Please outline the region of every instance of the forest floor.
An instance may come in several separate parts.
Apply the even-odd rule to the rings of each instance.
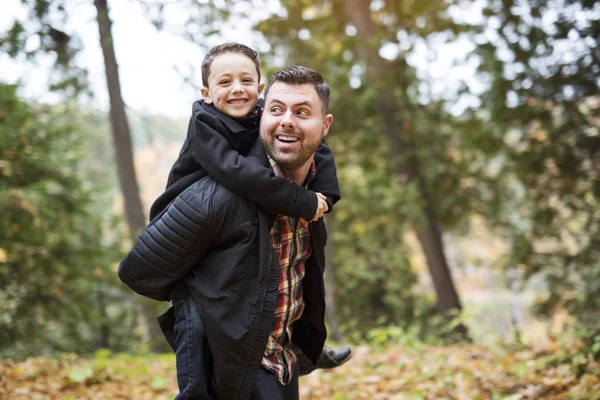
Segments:
[[[572,338],[567,340],[556,340],[540,346],[487,346],[472,344],[444,346],[432,346],[416,342],[375,346],[358,345],[353,348],[354,356],[347,364],[330,371],[316,371],[300,379],[300,396],[302,400],[341,399],[399,400],[403,399],[516,400],[600,399],[600,363],[592,358],[591,351],[581,340]],[[173,355],[147,354],[143,355],[115,354],[102,349],[92,356],[63,355],[53,358],[32,358],[19,362],[0,359],[0,398],[15,400],[55,399],[60,400],[83,399],[172,399],[177,390]]]

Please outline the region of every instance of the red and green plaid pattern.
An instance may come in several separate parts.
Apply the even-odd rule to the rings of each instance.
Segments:
[[[292,334],[292,324],[301,317],[304,307],[302,287],[302,282],[305,272],[305,263],[311,253],[312,248],[309,229],[299,224],[298,220],[279,215],[276,219],[271,230],[272,244],[280,263],[280,274],[278,298],[275,313],[275,321],[273,329],[270,334],[262,361],[262,366],[276,375],[280,382],[287,383],[291,380],[292,374],[285,371],[295,371],[296,358],[293,352],[288,348]],[[274,161],[270,159],[275,174],[281,176],[281,172]],[[313,162],[312,174],[315,170]]]

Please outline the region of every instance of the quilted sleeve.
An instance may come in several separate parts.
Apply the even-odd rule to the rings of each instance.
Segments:
[[[123,282],[137,293],[156,300],[162,301],[169,300],[168,295],[174,284],[185,276],[194,266],[211,246],[214,240],[219,234],[218,224],[214,223],[214,217],[205,214],[204,208],[179,195],[164,212],[143,230],[136,242],[134,247],[119,265],[118,272],[119,277]]]

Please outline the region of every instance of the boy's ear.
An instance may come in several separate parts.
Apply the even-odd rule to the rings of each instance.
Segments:
[[[258,95],[260,95],[265,86],[265,83],[260,83],[258,87]]]
[[[199,90],[201,90],[201,93],[204,99],[207,104],[211,104],[212,102],[212,100],[209,94],[208,89],[209,88],[203,87]]]

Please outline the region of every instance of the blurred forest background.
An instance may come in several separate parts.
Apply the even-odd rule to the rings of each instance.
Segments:
[[[566,364],[572,380],[561,380],[564,390],[526,394],[527,384],[464,397],[450,395],[456,384],[439,383],[446,392],[411,391],[418,398],[490,398],[517,393],[522,398],[597,398],[600,394],[599,364],[600,348],[600,99],[600,3],[592,0],[371,0],[220,0],[127,0],[160,35],[178,36],[202,54],[192,64],[176,65],[181,93],[199,93],[201,60],[207,49],[230,38],[231,31],[249,29],[242,41],[259,51],[265,78],[284,65],[301,64],[321,71],[332,88],[331,111],[335,120],[327,140],[335,153],[343,199],[327,218],[330,234],[327,274],[328,317],[331,345],[348,344],[360,352],[387,355],[413,348],[415,366],[432,345],[445,357],[486,346],[478,355],[508,346],[518,351],[532,351],[515,365],[541,357],[534,346],[545,346],[540,372]],[[167,305],[144,301],[119,282],[115,268],[145,225],[150,204],[161,192],[185,135],[188,119],[135,109],[125,104],[115,49],[124,38],[115,34],[108,0],[22,0],[12,4],[20,10],[0,34],[0,65],[18,65],[30,73],[0,75],[0,356],[6,360],[0,379],[0,391],[14,367],[40,356],[61,358],[63,353],[88,354],[151,354],[168,350],[154,319]],[[102,49],[103,65],[88,65],[73,18],[84,7],[97,31],[96,46]],[[72,384],[88,384],[99,376],[97,360],[93,366],[69,367],[64,378]],[[167,361],[165,382],[152,380],[153,393],[173,387],[174,371]],[[340,372],[340,390],[378,386],[381,381],[351,383]],[[88,70],[103,68],[103,94],[94,89]],[[365,389],[347,397],[334,390],[321,398],[362,398]],[[31,79],[43,90],[44,96],[26,95]],[[163,79],[159,72],[147,84],[150,97],[153,86]],[[547,397],[572,390],[576,397]],[[140,72],[154,67],[140,59]],[[151,52],[153,42],[138,44]],[[41,88],[38,70],[47,76]],[[107,108],[94,100],[107,97]],[[122,398],[154,398],[143,394]],[[390,394],[410,390],[399,386]],[[556,388],[557,382],[537,384]]]

